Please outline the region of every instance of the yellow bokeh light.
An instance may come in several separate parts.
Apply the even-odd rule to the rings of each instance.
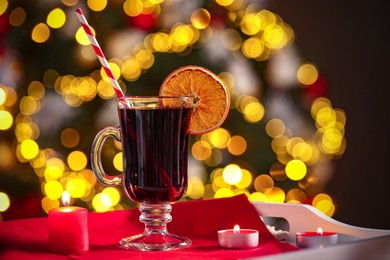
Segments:
[[[49,28],[46,24],[42,23],[38,23],[33,29],[31,35],[32,40],[38,43],[42,43],[47,41],[50,36],[50,30]]]
[[[22,141],[27,139],[31,139],[35,140],[38,137],[39,133],[39,127],[35,124],[31,122],[26,122],[28,123],[21,123],[17,124],[15,131],[15,135],[18,140],[18,141],[22,142]]]
[[[72,151],[68,156],[67,161],[70,168],[75,171],[80,171],[86,167],[87,163],[87,158],[85,154],[83,152],[79,151]]]
[[[302,65],[301,65],[298,70],[297,73],[297,78],[298,82],[304,85],[310,85],[314,83],[317,80],[318,76],[318,71],[316,67],[312,64],[306,63]]]
[[[79,1],[80,0],[61,0],[62,3],[67,6],[72,6],[76,5]]]
[[[9,129],[12,125],[13,123],[13,119],[12,115],[8,111],[0,110],[0,130],[5,130]]]
[[[344,128],[344,127],[346,123],[347,118],[346,117],[345,111],[341,109],[336,108],[335,110],[334,108],[335,115],[336,113],[336,118],[337,122],[341,124],[343,128]]]
[[[121,198],[120,193],[116,188],[112,187],[106,187],[102,192],[102,194],[107,194],[110,198],[112,207],[118,204]]]
[[[209,11],[203,8],[201,8],[196,10],[192,13],[192,14],[190,19],[193,26],[198,29],[204,29],[209,26],[210,21],[211,17]]]
[[[262,26],[262,21],[259,16],[254,13],[247,13],[243,18],[240,25],[242,32],[248,35],[253,35],[259,32]]]
[[[241,169],[242,173],[242,177],[240,181],[234,185],[238,188],[239,188],[243,189],[248,188],[252,181],[252,177],[251,173],[247,170],[245,169]]]
[[[40,108],[40,104],[39,103],[36,99],[31,96],[24,96],[21,100],[19,105],[21,113],[25,115],[32,115],[36,113],[37,113]]]
[[[284,134],[286,130],[285,124],[279,119],[272,119],[268,121],[266,127],[266,131],[269,136],[274,138],[277,137],[278,137]]]
[[[230,90],[232,90],[234,87],[235,83],[235,79],[232,73],[224,71],[224,72],[219,73],[218,75],[223,81]]]
[[[43,177],[44,173],[44,170],[42,170],[44,167],[46,163],[46,158],[43,152],[41,151],[40,150],[38,154],[34,159],[30,160],[30,165],[35,169],[37,174],[39,177]],[[38,170],[39,172],[36,171]]]
[[[71,197],[76,198],[80,198],[84,197],[87,193],[88,189],[88,184],[85,179],[73,178],[66,183],[66,189],[69,193]]]
[[[22,141],[22,143],[20,145],[21,152],[23,157],[26,159],[32,159],[37,156],[39,151],[39,147],[37,143],[34,140],[29,139]]]
[[[0,106],[4,104],[6,100],[7,96],[6,93],[4,89],[0,87]]]
[[[58,158],[51,158],[46,161],[46,168],[44,173],[46,181],[53,180],[60,178],[62,176],[65,169],[65,166],[62,160]]]
[[[123,5],[123,9],[125,13],[129,16],[134,17],[139,15],[142,13],[144,5],[142,0],[126,0]]]
[[[251,194],[247,191],[249,190],[244,189],[236,188],[238,189],[234,189],[233,192],[235,195],[241,194],[245,194],[247,197]]]
[[[44,97],[45,93],[45,89],[44,85],[41,82],[37,81],[32,81],[29,86],[28,89],[28,95],[32,97],[34,99],[38,100]]]
[[[209,143],[205,141],[198,141],[194,143],[191,148],[191,152],[194,158],[198,160],[203,161],[207,159],[211,156],[212,152],[211,147]]]
[[[64,192],[62,184],[60,182],[53,180],[51,180],[44,184],[44,190],[47,197],[52,200],[60,199],[62,196],[63,190]]]
[[[202,198],[205,192],[205,188],[203,183],[201,179],[197,176],[190,176],[188,180],[188,187],[186,195],[192,199],[198,199]]]
[[[115,91],[111,84],[110,83],[105,81],[106,80],[100,80],[97,87],[98,94],[101,98],[105,99],[109,99],[115,96]]]
[[[296,188],[289,190],[286,196],[286,202],[290,202],[295,203],[297,202],[302,203],[307,199],[307,197],[304,191],[300,189]]]
[[[96,81],[89,77],[85,77],[79,79],[77,87],[77,91],[75,91],[80,98],[85,101],[88,101],[93,100],[97,93],[96,86]]]
[[[150,43],[153,49],[159,52],[165,52],[169,51],[172,45],[172,40],[170,36],[166,33],[162,32],[158,32],[158,33],[152,35]]]
[[[0,192],[0,212],[5,212],[9,207],[11,203],[10,202],[9,196],[5,193],[4,192]]]
[[[312,204],[315,208],[316,207],[318,203],[325,200],[326,201],[332,201],[332,199],[328,194],[322,193],[317,194],[313,199]]]
[[[254,185],[255,190],[258,192],[264,193],[268,191],[271,191],[274,187],[274,182],[272,178],[269,175],[265,174],[261,174],[255,178]]]
[[[61,132],[60,137],[62,145],[68,148],[71,148],[76,147],[80,140],[80,136],[77,130],[76,130],[72,128],[66,128]]]
[[[287,177],[295,181],[300,180],[304,178],[307,172],[307,168],[305,164],[305,163],[300,160],[292,160],[287,164],[285,169]]]
[[[264,116],[265,112],[264,106],[261,103],[257,102],[252,102],[248,104],[245,107],[243,111],[245,119],[249,122],[251,123],[255,123],[260,121]]]
[[[277,181],[283,181],[287,179],[287,177],[285,171],[285,166],[282,164],[278,162],[277,162],[273,164],[272,165],[270,169],[270,174],[273,179]]]
[[[267,202],[267,198],[263,193],[259,192],[255,192],[251,193],[248,197],[249,201],[256,202]]]
[[[47,166],[44,172],[45,179],[48,180],[52,180],[59,179],[63,174],[63,170],[60,168],[56,166]]]
[[[213,146],[219,148],[225,148],[230,138],[230,134],[229,133],[226,129],[220,128],[217,129],[210,133],[210,141]]]
[[[52,209],[60,207],[60,203],[57,199],[53,200],[47,197],[44,197],[41,202],[42,207],[45,212],[47,213]]]
[[[0,168],[5,169],[11,169],[15,162],[14,156],[14,152],[12,148],[7,144],[3,142],[0,142]]]
[[[184,47],[196,41],[196,32],[194,28],[188,25],[178,25],[172,29],[171,34],[172,43],[175,45],[180,46],[184,46]]]
[[[220,188],[229,188],[230,190],[231,185],[227,184],[224,180],[222,176],[216,176],[213,180],[213,187],[214,191],[216,191]]]
[[[262,9],[256,14],[260,19],[262,22],[261,26],[261,30],[265,30],[266,27],[270,25],[274,24],[277,22],[278,18],[275,14],[270,11],[266,9]]]
[[[107,0],[87,0],[87,4],[90,9],[96,12],[98,12],[104,10],[104,9],[107,5]]]
[[[267,201],[272,202],[283,203],[285,200],[285,195],[284,191],[280,188],[279,187],[275,187],[270,191],[265,192],[266,198],[267,196]]]
[[[125,61],[122,65],[121,69],[123,77],[127,80],[130,81],[136,81],[140,76],[142,72],[142,69],[137,59],[132,58],[134,59],[129,59]]]
[[[150,50],[145,49],[141,49],[136,53],[135,58],[139,65],[142,69],[148,69],[153,65],[155,61],[155,57],[152,51]]]
[[[109,195],[104,193],[100,193],[95,195],[92,201],[92,205],[94,209],[98,212],[105,212],[111,209],[112,205],[112,203],[111,199]]]
[[[68,94],[65,94],[63,97],[64,100],[66,104],[72,107],[76,107],[80,106],[83,102],[83,101],[79,96],[72,93]]]
[[[223,173],[222,175],[225,182],[230,185],[234,185],[240,182],[242,178],[242,171],[240,167],[238,165],[234,164],[229,164],[224,168]]]
[[[223,160],[223,155],[221,151],[222,150],[216,149],[212,149],[212,151],[211,156],[204,161],[208,166],[213,167],[218,166]]]
[[[318,113],[321,109],[326,107],[331,108],[332,106],[332,105],[329,99],[322,97],[315,99],[312,104],[311,109],[311,114],[314,119],[316,118]]]
[[[231,197],[235,195],[233,191],[231,189],[227,188],[222,188],[218,189],[215,193],[214,198],[220,198]]]
[[[223,168],[218,168],[214,170],[213,170],[210,175],[210,180],[214,181],[216,179],[214,178],[221,177],[223,172]]]
[[[340,131],[340,130],[333,128],[329,128],[324,131],[322,138],[322,143],[323,147],[330,151],[339,149],[343,140],[343,135]]]
[[[116,169],[121,172],[123,171],[123,161],[122,152],[120,152],[115,155],[113,160],[113,164]]]
[[[121,75],[121,68],[117,64],[112,62],[108,62],[109,68],[110,68],[113,75],[115,79],[119,79],[119,78]],[[104,68],[103,66],[100,71],[101,73],[102,79],[106,81],[106,82],[110,82],[110,78],[108,77]]]
[[[81,45],[87,46],[85,45],[90,45],[90,43],[89,39],[87,35],[82,27],[80,27],[77,31],[75,35],[75,38],[77,42]],[[92,33],[95,37],[95,31],[90,25],[90,28],[92,32]]]
[[[307,162],[310,161],[314,154],[314,152],[312,148],[312,146],[305,142],[301,142],[293,146],[292,153],[291,153],[294,158],[302,160],[303,162]]]
[[[7,9],[8,5],[8,1],[6,0],[0,0],[0,15],[2,15]]]
[[[335,210],[335,207],[331,200],[321,200],[316,204],[316,208],[325,214],[330,217],[334,214]]]
[[[217,3],[222,6],[227,6],[231,5],[234,1],[235,0],[216,0]]]
[[[279,25],[275,24],[271,24],[266,27],[264,31],[263,37],[266,44],[269,48],[274,49],[280,49],[286,45],[288,39],[286,34],[283,28]]]
[[[241,136],[236,135],[236,136],[231,137],[229,140],[227,148],[230,153],[237,156],[240,155],[241,155],[246,151],[247,147],[247,143],[245,139]]]
[[[328,107],[323,107],[325,108],[322,108],[318,111],[315,120],[316,118],[316,122],[319,126],[320,127],[325,127],[334,126],[337,118],[337,116],[335,112],[332,108]]]
[[[289,154],[291,155],[293,154],[293,150],[295,146],[301,143],[302,143],[306,142],[300,137],[292,137],[292,138],[288,140],[286,144],[286,148]]]
[[[55,9],[51,11],[48,15],[47,20],[47,24],[52,28],[60,28],[65,24],[66,20],[66,16],[63,10],[59,8],[55,8]]]
[[[248,39],[244,41],[244,42],[242,45],[242,51],[245,56],[249,58],[256,58],[262,55],[264,50],[264,43],[260,38],[256,37],[252,37]]]
[[[9,107],[14,105],[17,101],[18,97],[16,92],[15,89],[8,87],[6,87],[2,90],[5,90],[6,94],[6,98],[4,104],[4,106]]]
[[[10,25],[15,26],[19,26],[23,24],[26,18],[26,13],[24,9],[20,7],[16,7],[18,8],[13,9],[11,13],[10,12],[9,21]]]

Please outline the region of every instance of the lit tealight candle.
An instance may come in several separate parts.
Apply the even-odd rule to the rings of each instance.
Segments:
[[[239,225],[235,225],[233,229],[222,230],[218,231],[218,238],[219,244],[221,247],[234,249],[245,249],[250,248],[257,247],[259,242],[259,233],[257,230],[251,229],[240,229]]]
[[[74,206],[69,206],[70,202],[70,198],[69,193],[65,191],[62,196],[64,207],[53,209],[48,212],[49,247],[50,252],[66,255],[81,254],[89,250],[89,242],[87,221],[88,215],[87,209]]]
[[[338,234],[334,232],[323,232],[322,228],[318,228],[317,232],[302,232],[296,233],[296,243],[298,247],[305,248],[321,248],[323,247],[337,244],[338,240]]]

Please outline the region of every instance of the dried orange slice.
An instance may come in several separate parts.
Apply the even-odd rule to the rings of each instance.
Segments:
[[[202,67],[198,66],[188,65],[179,68],[170,73],[163,82],[160,88],[159,95],[162,96],[194,96],[194,106],[191,117],[189,129],[189,133],[197,135],[207,133],[221,126],[225,120],[228,114],[230,106],[230,98],[229,91],[223,80],[212,72]]]

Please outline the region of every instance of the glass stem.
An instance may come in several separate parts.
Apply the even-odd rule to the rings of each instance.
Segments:
[[[140,207],[141,214],[139,218],[140,221],[145,224],[145,234],[160,234],[167,233],[167,226],[166,228],[167,223],[171,222],[172,218],[171,213],[172,207],[169,202],[155,203],[151,203],[143,202]]]
[[[191,244],[191,239],[183,237],[174,234],[170,234],[167,230],[167,223],[171,222],[172,218],[171,213],[172,207],[169,202],[155,203],[142,202],[139,208],[141,213],[139,221],[145,224],[145,228],[144,233],[121,239],[120,245],[125,248],[134,249],[142,251],[152,251],[171,250],[189,247]]]

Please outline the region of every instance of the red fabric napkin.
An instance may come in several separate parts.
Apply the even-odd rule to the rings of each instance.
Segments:
[[[89,213],[88,221],[90,251],[78,256],[66,256],[51,254],[48,249],[48,226],[46,217],[29,219],[25,219],[0,222],[0,259],[96,259],[181,259],[185,258],[192,259],[238,259],[275,254],[291,251],[299,249],[295,246],[276,240],[261,220],[257,212],[244,194],[229,198],[199,200],[174,203],[172,213],[173,221],[167,225],[168,232],[187,237],[192,240],[192,244],[189,248],[177,250],[160,252],[139,252],[120,248],[118,244],[120,239],[143,232],[144,226],[138,220],[140,213],[138,209],[124,210],[101,213]],[[219,248],[217,230],[233,228],[236,223],[242,228],[259,229],[259,246],[252,249],[239,250]]]

